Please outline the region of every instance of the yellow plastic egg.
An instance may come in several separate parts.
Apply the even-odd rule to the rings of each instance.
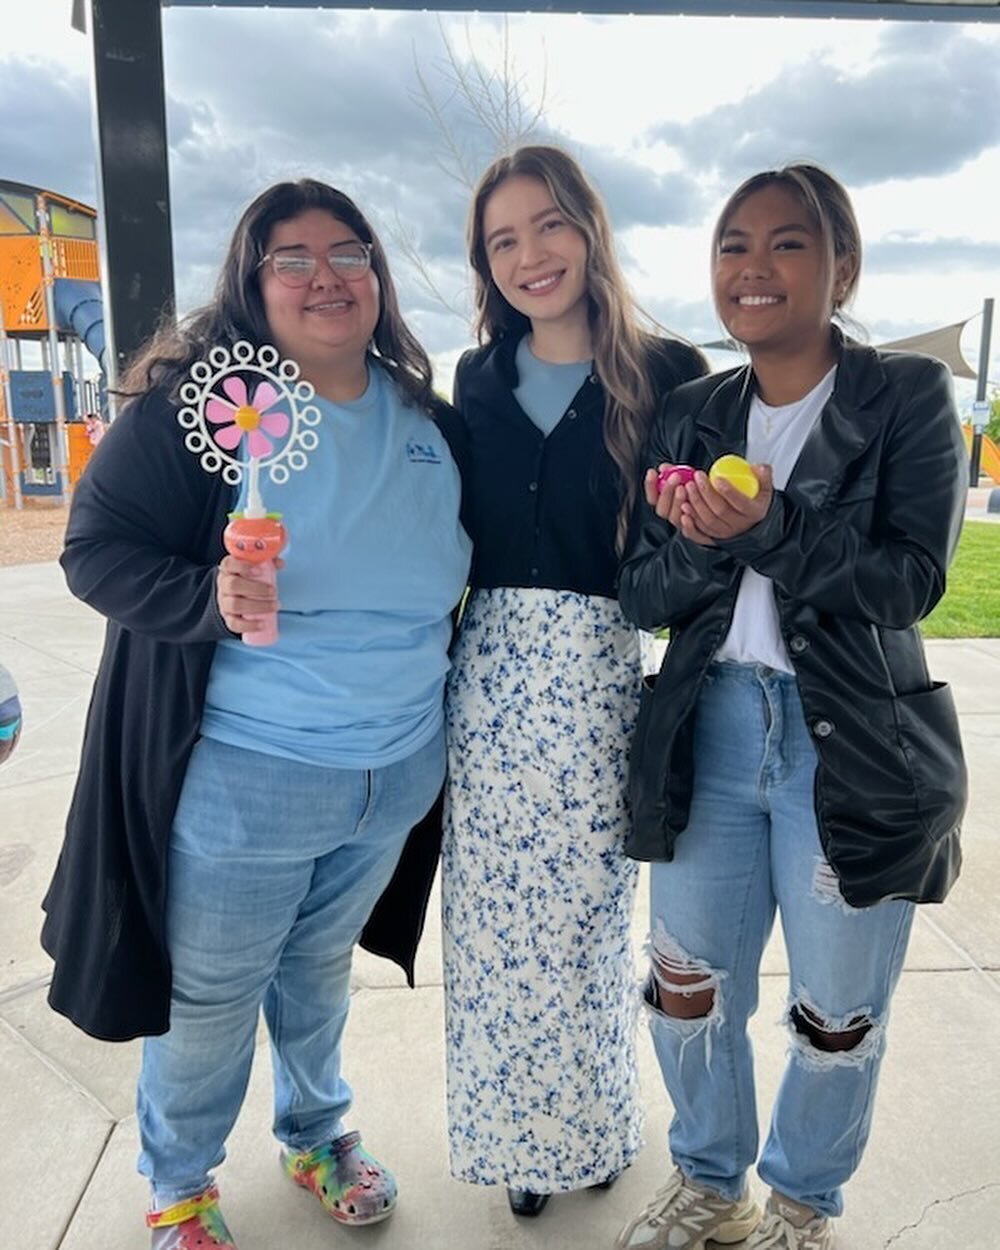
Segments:
[[[753,499],[759,492],[759,483],[749,464],[744,458],[734,454],[727,454],[716,460],[709,470],[709,480],[714,484],[721,480],[726,480],[747,497]]]

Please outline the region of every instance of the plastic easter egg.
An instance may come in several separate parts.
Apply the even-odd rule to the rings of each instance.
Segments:
[[[759,493],[760,485],[749,464],[743,457],[733,454],[727,454],[716,460],[709,471],[709,480],[714,484],[721,480],[727,481],[743,494],[752,499]]]
[[[694,479],[695,471],[691,466],[682,464],[668,466],[658,472],[657,479],[657,489],[659,494],[665,488],[669,479],[675,477],[680,481],[674,484],[688,484]]]

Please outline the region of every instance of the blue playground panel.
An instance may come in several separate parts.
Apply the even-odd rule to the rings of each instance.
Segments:
[[[29,370],[14,370],[9,373],[12,413],[15,422],[32,424],[56,422],[55,398],[51,377],[47,371]],[[76,391],[73,376],[69,371],[63,371],[63,392],[67,420],[74,420],[76,416]]]

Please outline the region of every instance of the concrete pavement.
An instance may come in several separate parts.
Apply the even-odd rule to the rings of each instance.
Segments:
[[[979,520],[986,520],[994,522],[1000,521],[1000,487],[992,485],[985,487],[969,488],[966,513],[966,519]]]
[[[100,647],[102,621],[68,595],[56,564],[0,568],[0,656],[19,682],[26,715],[24,737],[13,759],[0,771],[0,1249],[5,1250],[145,1250],[145,1186],[133,1168],[138,1143],[132,1102],[140,1045],[107,1045],[87,1038],[49,1010],[44,999],[50,964],[38,945],[39,906],[58,851],[77,759],[82,723]],[[929,643],[932,672],[954,684],[971,771],[973,797],[966,827],[964,876],[945,905],[920,910],[895,1007],[872,1140],[862,1171],[847,1190],[848,1210],[839,1226],[840,1250],[995,1250],[1000,1244],[1000,763],[1000,639]],[[446,1158],[439,926],[434,909],[418,965],[418,989],[409,992],[396,969],[362,954],[356,961],[354,1002],[346,1044],[346,1070],[357,1095],[351,1122],[399,1175],[400,1209],[388,1223],[364,1230],[341,1229],[280,1175],[270,1131],[269,1057],[260,1045],[249,1095],[219,1176],[229,1222],[242,1250],[516,1250],[609,1250],[618,1229],[664,1180],[664,1138],[670,1113],[645,1031],[639,1034],[649,1143],[637,1163],[608,1193],[582,1193],[554,1199],[539,1220],[515,1222],[500,1189],[476,1189],[449,1180]],[[785,954],[777,936],[767,952],[761,1006],[754,1023],[761,1111],[765,1117],[784,1061],[785,1039],[778,1022],[785,992]],[[637,958],[646,928],[644,899],[634,927]]]

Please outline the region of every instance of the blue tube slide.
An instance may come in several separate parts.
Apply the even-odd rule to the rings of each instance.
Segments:
[[[54,281],[54,302],[58,329],[62,332],[75,334],[100,364],[101,369],[105,372],[105,335],[103,323],[103,309],[99,283],[63,278]]]

